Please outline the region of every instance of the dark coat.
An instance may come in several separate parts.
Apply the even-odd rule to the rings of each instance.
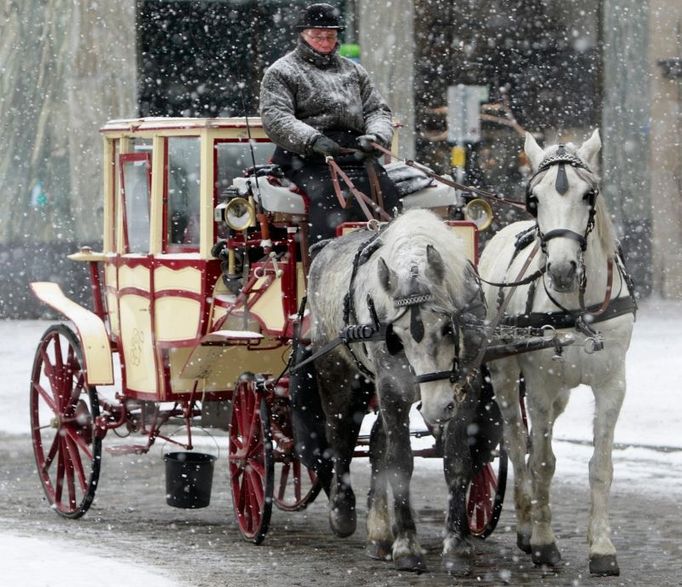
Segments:
[[[286,150],[304,156],[310,154],[311,146],[318,136],[334,130],[351,131],[354,135],[374,134],[383,145],[390,145],[393,133],[390,109],[370,80],[366,70],[360,65],[348,59],[338,56],[336,52],[326,55],[318,54],[300,38],[298,47],[268,67],[261,84],[260,113],[265,131],[272,141]]]

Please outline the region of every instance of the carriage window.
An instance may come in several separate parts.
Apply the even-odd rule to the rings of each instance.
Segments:
[[[121,182],[123,193],[125,239],[127,244],[126,252],[139,253],[145,253],[149,251],[149,212],[151,176],[151,161],[148,153],[136,153],[120,155]]]
[[[216,175],[217,193],[221,194],[231,185],[234,177],[242,177],[244,170],[253,166],[252,152],[248,142],[217,142],[215,147],[217,156],[217,166]],[[276,146],[272,143],[252,141],[253,153],[257,165],[268,163]]]
[[[132,151],[136,153],[143,153],[147,152],[152,153],[152,139],[145,137],[137,137],[137,136],[130,139],[131,143]]]
[[[171,137],[167,139],[168,151],[168,158],[166,184],[167,192],[167,225],[166,236],[168,245],[179,245],[183,248],[196,249],[199,244],[200,177],[200,139],[196,137]]]

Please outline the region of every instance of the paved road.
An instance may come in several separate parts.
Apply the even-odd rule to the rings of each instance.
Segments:
[[[320,497],[307,511],[289,514],[274,510],[270,531],[263,545],[256,547],[241,540],[230,508],[225,466],[217,468],[211,505],[203,510],[179,510],[165,505],[164,467],[159,453],[127,457],[105,455],[96,501],[87,516],[77,521],[63,520],[48,509],[35,471],[29,438],[25,436],[0,437],[0,519],[4,529],[23,535],[53,536],[55,540],[70,539],[100,549],[104,556],[121,556],[169,571],[180,580],[197,587],[312,586],[370,585],[375,586],[429,585],[496,586],[500,585],[597,586],[682,585],[682,507],[676,499],[651,493],[638,494],[621,491],[612,496],[612,519],[621,572],[618,578],[590,578],[587,568],[586,526],[589,506],[586,487],[557,484],[553,496],[557,533],[564,563],[556,573],[546,573],[531,564],[529,558],[514,547],[513,515],[508,500],[498,529],[490,538],[477,544],[475,575],[463,581],[452,579],[441,571],[439,556],[445,497],[442,475],[433,464],[418,460],[413,483],[414,501],[422,544],[426,550],[430,572],[421,575],[399,574],[390,564],[373,561],[364,556],[364,527],[351,538],[341,540],[332,536],[327,525],[325,505]],[[360,497],[365,495],[367,481],[367,460],[354,462],[354,480]],[[83,569],[93,575],[93,585],[97,586],[97,569]],[[125,562],[120,569],[125,581]],[[363,506],[359,520],[365,520]]]

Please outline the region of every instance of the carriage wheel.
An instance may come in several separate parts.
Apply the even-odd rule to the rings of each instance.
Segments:
[[[480,538],[485,539],[495,530],[501,514],[506,487],[508,460],[507,453],[500,444],[498,457],[491,463],[486,463],[480,471],[473,477],[467,496],[467,512],[471,534]]]
[[[262,542],[267,532],[272,509],[272,500],[274,476],[274,466],[270,428],[270,414],[264,395],[258,391],[254,380],[249,378],[241,378],[233,395],[229,442],[229,468],[233,507],[242,536],[248,541],[258,544]]]
[[[304,510],[318,496],[322,488],[321,483],[313,470],[309,469],[296,457],[277,463],[275,470],[275,504],[281,510],[290,512]]]
[[[80,518],[89,508],[93,500],[99,476],[101,460],[101,439],[96,432],[95,422],[99,415],[99,407],[96,389],[86,384],[80,344],[75,334],[66,325],[52,325],[42,336],[34,358],[30,391],[30,417],[32,440],[37,469],[48,501],[59,515],[69,518]]]
[[[297,458],[294,448],[294,439],[292,426],[291,403],[288,397],[274,397],[270,403],[273,451],[275,461],[274,484],[274,501],[278,509],[289,512],[304,510],[309,504],[313,502],[322,489],[321,483],[313,470],[309,469]]]

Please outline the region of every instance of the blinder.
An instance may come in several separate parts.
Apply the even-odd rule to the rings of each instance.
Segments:
[[[394,299],[394,307],[404,310],[385,327],[385,342],[389,354],[394,355],[402,351],[404,347],[402,342],[393,329],[393,322],[400,318],[408,311],[410,311],[410,334],[414,340],[418,343],[423,339],[425,332],[423,321],[420,314],[420,308],[421,304],[432,301],[433,297],[431,293],[416,293]]]
[[[421,342],[425,334],[423,322],[420,313],[421,304],[431,301],[433,296],[427,293],[418,293],[394,299],[394,307],[406,309],[385,326],[385,344],[389,354],[394,355],[404,350],[404,346],[398,335],[394,332],[393,323],[403,316],[409,308],[410,314],[410,334],[416,342]],[[454,339],[455,349],[452,366],[449,370],[415,374],[416,383],[420,384],[433,381],[448,380],[454,385],[458,380],[460,375],[460,328],[455,316],[451,316],[444,332],[452,335]]]
[[[390,323],[386,326],[385,335],[385,341],[386,347],[390,355],[395,355],[401,352],[404,348],[403,344],[398,335],[394,332],[392,323]]]

